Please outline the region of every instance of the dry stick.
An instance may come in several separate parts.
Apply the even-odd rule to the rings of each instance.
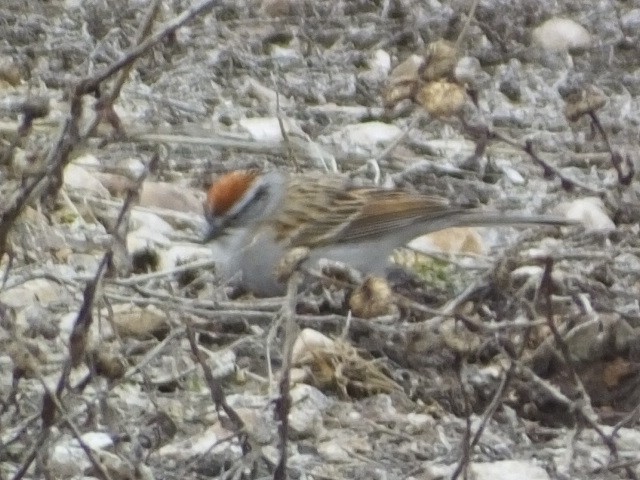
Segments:
[[[633,179],[635,172],[634,164],[628,156],[625,158],[628,171],[625,175],[622,168],[623,159],[619,152],[613,150],[607,134],[602,125],[595,111],[591,110],[588,114],[593,124],[603,138],[610,156],[610,160],[618,176],[619,183],[625,186],[629,186]]]
[[[501,141],[528,154],[535,162],[543,168],[543,177],[546,179],[560,178],[562,186],[565,190],[569,190],[579,184],[575,181],[566,177],[557,169],[543,160],[534,153],[531,141],[527,140],[524,146],[513,140],[499,133],[485,125],[470,125],[461,114],[458,117],[465,132],[475,139],[475,150],[472,156],[476,158],[483,154],[491,140],[496,140]],[[591,188],[587,186],[579,185],[594,194]]]
[[[407,138],[410,132],[417,124],[422,117],[422,115],[416,115],[411,121],[404,131],[402,132],[394,139],[390,143],[376,158],[369,160],[376,166],[379,172],[379,162],[383,160],[387,157],[399,146],[401,142]],[[454,45],[455,51],[458,51],[470,25],[471,21],[474,17],[479,0],[474,0],[468,12],[463,26],[458,36]]]
[[[289,279],[285,304],[283,304],[284,332],[283,365],[280,382],[280,396],[276,399],[274,412],[278,425],[278,429],[280,440],[279,451],[280,449],[280,458],[273,475],[273,480],[285,480],[288,478],[287,473],[287,442],[288,436],[289,414],[291,407],[290,389],[291,385],[290,375],[291,371],[292,355],[293,345],[295,341],[295,331],[296,325],[295,320],[296,314],[295,312],[298,287],[302,281],[302,274],[295,270]]]
[[[503,373],[500,383],[490,403],[487,407],[481,421],[472,439],[465,432],[465,442],[463,450],[463,455],[450,480],[456,480],[459,475],[468,465],[470,461],[472,451],[479,442],[482,434],[488,422],[493,416],[500,405],[502,397],[513,377],[516,370],[517,362],[512,359],[510,363],[507,371]],[[524,337],[515,358],[521,358],[527,344],[527,340],[533,323],[530,323],[524,330]],[[502,347],[502,354],[506,357],[511,357]],[[467,418],[467,431],[470,435],[469,419],[469,415]],[[463,387],[463,391],[466,401],[466,394]]]
[[[185,332],[183,328],[173,328],[170,332],[164,339],[150,350],[133,366],[127,370],[120,380],[123,381],[127,380],[135,374],[140,371],[153,360],[157,358],[160,354],[167,346],[170,343],[176,339],[180,338]],[[116,385],[119,382],[115,382]]]
[[[453,369],[457,378],[464,404],[465,426],[465,430],[462,442],[462,455],[458,465],[452,475],[451,480],[457,480],[458,476],[464,471],[464,478],[468,478],[468,471],[470,463],[472,449],[471,440],[471,416],[472,412],[469,397],[466,391],[462,376],[462,370],[464,363],[464,359],[458,354]]]
[[[77,124],[80,117],[81,107],[80,97],[72,96],[70,103],[70,112],[66,119],[55,143],[50,150],[45,161],[46,168],[31,178],[26,185],[18,190],[6,204],[7,206],[0,215],[0,259],[6,251],[6,243],[9,232],[15,222],[31,199],[38,195],[45,187],[51,173],[62,168],[66,164],[67,158],[75,143],[77,135]]]
[[[110,77],[117,72],[129,65],[166,37],[174,32],[180,27],[195,17],[212,9],[220,0],[203,0],[189,8],[175,18],[167,22],[161,26],[159,31],[153,34],[141,43],[131,48],[121,59],[116,61],[102,71],[91,77],[83,79],[79,83],[78,89],[81,94],[88,93],[95,91],[99,84]]]
[[[562,355],[566,363],[570,373],[582,398],[581,399],[584,403],[584,407],[592,413],[591,401],[585,388],[577,372],[568,346],[556,326],[553,316],[553,303],[552,301],[553,285],[552,275],[553,261],[550,257],[545,260],[545,266],[540,285],[541,293],[545,301],[546,318],[547,324]]]
[[[79,125],[82,109],[82,96],[97,89],[100,83],[121,69],[130,65],[146,51],[195,15],[213,6],[215,0],[208,0],[191,8],[175,19],[167,24],[164,28],[144,42],[130,50],[125,56],[94,76],[80,80],[73,88],[70,97],[70,106],[69,113],[61,127],[57,139],[50,149],[45,162],[46,168],[36,175],[7,202],[9,206],[3,210],[0,216],[0,258],[5,254],[8,234],[15,221],[32,198],[39,195],[43,192],[52,193],[60,187],[63,169],[70,160],[70,153],[79,141]],[[100,120],[99,116],[87,130],[87,135],[92,132]]]
[[[215,326],[224,326],[230,328],[236,328],[243,325],[255,325],[264,326],[272,319],[273,315],[271,312],[263,310],[256,311],[239,309],[235,310],[223,310],[211,311],[211,309],[189,307],[175,301],[163,301],[155,299],[128,296],[109,293],[105,293],[106,297],[117,301],[128,302],[145,306],[152,305],[165,309],[170,310],[180,311],[198,316],[203,318],[203,323],[198,328],[207,325],[211,328]],[[211,323],[211,319],[215,319],[215,324]]]
[[[29,417],[21,421],[21,425],[14,427],[9,431],[4,430],[0,436],[0,453],[4,454],[3,449],[11,444],[20,440],[26,433],[29,428],[40,418],[40,414],[34,414]]]
[[[280,130],[286,150],[287,156],[291,162],[296,172],[300,172],[301,170],[296,157],[294,153],[288,133],[286,130],[282,116],[280,104],[280,87],[276,77],[272,72],[272,82],[274,83],[276,95],[276,102],[277,118]]]
[[[591,473],[596,475],[601,474],[605,472],[612,472],[623,468],[626,469],[633,467],[640,464],[640,458],[633,458],[635,459],[630,459],[622,461],[611,463],[605,466],[597,467],[599,468],[593,469]]]
[[[79,140],[78,126],[82,109],[81,98],[84,94],[96,90],[101,83],[115,73],[130,65],[150,48],[195,16],[213,7],[215,0],[207,0],[192,7],[170,22],[157,33],[132,49],[120,60],[115,62],[97,75],[81,80],[74,86],[70,98],[70,111],[61,128],[57,138],[46,159],[47,168],[34,177],[26,186],[18,191],[9,202],[9,206],[0,215],[0,257],[4,256],[8,234],[11,227],[31,198],[44,191],[52,193],[58,189],[61,183],[62,171],[69,161],[71,152]],[[59,398],[67,382],[72,365],[76,365],[84,355],[86,344],[86,334],[92,321],[91,310],[98,284],[111,260],[113,253],[110,248],[104,255],[92,282],[88,283],[85,289],[83,304],[74,325],[70,340],[70,354],[65,364],[54,395]],[[45,393],[41,415],[43,426],[37,445],[43,444],[55,417],[56,408],[59,404],[52,394]],[[22,478],[35,458],[35,452],[25,460],[14,479]],[[122,207],[116,226],[116,231],[129,208],[134,196],[130,194]],[[87,135],[94,129],[88,128]],[[120,92],[118,86],[114,93]]]
[[[178,303],[178,308],[185,307],[192,308],[207,312],[210,314],[214,311],[218,311],[222,313],[246,312],[250,315],[256,312],[274,312],[281,308],[283,297],[264,298],[266,299],[257,298],[248,300],[230,300],[226,301],[204,300],[185,298],[177,298],[169,294],[160,292],[156,290],[134,286],[134,289],[145,298],[107,293],[109,296],[118,300],[126,302],[142,303],[157,300],[157,305],[163,306]]]
[[[592,407],[590,398],[578,374],[573,361],[569,347],[556,327],[553,317],[553,306],[551,298],[553,287],[552,274],[553,260],[548,258],[545,263],[545,267],[540,287],[546,301],[546,311],[547,323],[557,345],[573,379],[580,396],[580,403],[571,402],[573,407],[570,411],[575,411],[578,420],[586,421],[586,424],[595,430],[608,448],[612,457],[618,462],[618,449],[612,435],[606,435],[598,423]],[[637,480],[638,478],[634,470],[628,466],[624,468],[627,476],[632,479]]]
[[[179,265],[170,269],[145,274],[133,275],[125,279],[114,279],[109,282],[121,286],[128,286],[135,285],[146,282],[150,280],[159,279],[172,276],[178,273],[182,273],[191,270],[215,267],[216,261],[212,259],[205,259],[203,260],[196,260],[185,264]]]
[[[526,140],[524,145],[519,144],[518,142],[508,138],[492,129],[488,129],[486,133],[488,139],[493,139],[501,141],[527,154],[537,164],[543,168],[543,174],[544,178],[551,179],[555,177],[559,178],[562,186],[566,191],[578,187],[592,194],[599,195],[603,192],[572,178],[566,177],[560,170],[538,156],[534,151],[532,140]],[[468,126],[463,120],[463,125],[467,128],[473,130],[473,127]]]
[[[472,438],[470,437],[469,414],[467,417],[467,429],[465,433],[465,442],[463,450],[463,455],[456,469],[452,475],[451,480],[456,480],[462,471],[466,468],[470,461],[472,451],[478,443],[485,428],[487,423],[493,416],[500,405],[502,397],[514,374],[516,362],[511,360],[509,368],[502,376],[500,383],[489,405],[486,409],[481,422]],[[465,402],[467,402],[464,388],[461,388],[465,397]]]
[[[617,446],[612,438],[609,438],[598,423],[592,417],[584,412],[581,405],[562,394],[559,389],[540,377],[529,367],[519,364],[516,369],[517,374],[526,381],[532,382],[540,387],[556,401],[565,407],[569,412],[576,412],[583,421],[598,434],[610,451],[613,457],[617,459]],[[627,476],[634,480],[638,480],[635,472],[627,470]]]
[[[157,15],[161,4],[161,0],[155,0],[150,6],[138,31],[134,40],[134,45],[139,45],[148,37],[155,18]],[[115,81],[112,89],[107,98],[108,102],[113,102],[118,98],[122,88],[133,66],[133,61],[121,69]]]
[[[133,61],[123,67],[119,72],[117,77],[111,90],[108,94],[99,98],[95,108],[98,114],[95,120],[86,132],[85,137],[94,133],[100,121],[103,119],[110,123],[115,132],[121,135],[124,133],[121,121],[113,108],[114,103],[119,96],[122,88],[133,66]],[[159,10],[160,4],[160,0],[154,0],[147,11],[134,40],[134,45],[139,45],[149,34],[155,18]]]
[[[43,397],[43,405],[39,416],[42,418],[43,426],[36,440],[30,449],[23,458],[21,466],[12,478],[12,480],[19,480],[24,477],[31,465],[35,459],[37,454],[44,445],[50,434],[51,428],[54,424],[66,423],[69,427],[81,447],[85,452],[100,477],[105,480],[110,480],[109,476],[91,450],[81,438],[81,435],[77,427],[71,422],[70,415],[56,397],[60,396],[50,390],[48,385],[40,376],[38,379],[43,386],[45,393]],[[55,421],[56,411],[62,412],[64,417]],[[75,416],[80,412],[74,412]]]
[[[119,72],[118,76],[110,93],[100,98],[95,106],[97,114],[85,129],[82,138],[86,139],[94,134],[95,130],[103,119],[107,121],[118,134],[123,135],[123,130],[122,125],[117,115],[113,109],[113,104],[120,94],[121,89],[129,74],[134,62],[137,57],[132,57],[131,61],[125,64],[112,73]],[[159,8],[159,1],[155,0],[149,7],[134,40],[134,44],[139,46],[148,35]],[[83,85],[87,79],[78,81],[78,91],[84,86],[86,89],[83,93],[87,93],[93,91],[98,91],[102,80],[92,83],[98,76],[97,75],[88,80],[91,85]],[[126,59],[128,55],[123,56]]]
[[[195,336],[195,331],[191,320],[186,316],[184,320],[186,327],[187,336],[192,353],[202,369],[206,381],[210,391],[211,396],[217,411],[221,409],[226,413],[236,429],[238,435],[244,427],[244,422],[234,409],[227,403],[225,394],[220,384],[216,381],[210,368],[207,363],[207,359],[203,353],[199,349]],[[243,441],[243,453],[248,453],[245,450],[247,446]]]
[[[523,339],[521,340],[519,349],[513,357],[501,346],[501,351],[505,358],[511,358],[509,368],[503,374],[500,383],[490,403],[487,407],[483,416],[481,422],[471,440],[469,442],[469,437],[465,436],[464,454],[452,476],[452,480],[455,480],[466,467],[470,461],[471,453],[480,440],[482,434],[488,422],[493,416],[500,405],[502,397],[514,376],[518,365],[517,359],[521,358],[526,348],[531,330],[534,325],[533,321],[528,324],[524,329]],[[467,417],[467,425],[470,423]],[[470,431],[469,427],[466,428]]]
[[[461,31],[454,45],[454,49],[457,51],[459,49],[463,39],[467,32],[470,25],[471,21],[474,17],[475,13],[479,0],[474,0],[474,1],[467,15],[465,22]]]
[[[31,448],[26,454],[22,460],[22,464],[15,474],[12,478],[12,480],[18,480],[22,479],[31,465],[35,459],[38,452],[45,443],[48,437],[49,433],[48,428],[47,430],[43,430],[39,433],[38,437],[34,443]]]
[[[15,257],[13,253],[14,252],[9,251],[7,266],[3,275],[2,282],[0,285],[0,291],[4,290],[5,287],[9,277],[9,274],[13,266]],[[1,249],[0,247],[0,259],[2,258]],[[0,221],[0,229],[2,229],[1,219]]]
[[[16,147],[20,144],[20,140],[27,137],[32,131],[33,127],[33,121],[38,118],[46,117],[49,113],[49,108],[48,103],[44,98],[19,101],[10,106],[8,109],[14,113],[20,113],[22,116],[21,122],[15,126],[16,133],[13,139],[10,140],[9,144],[5,149],[0,159],[0,165],[4,164],[9,165]]]
[[[640,415],[640,403],[638,403],[633,409],[614,426],[610,434],[611,438],[615,437],[620,429],[626,425],[637,420]]]
[[[166,218],[173,222],[179,222],[193,229],[201,227],[202,223],[200,219],[196,218],[193,213],[177,212],[179,211],[153,207],[143,207],[138,205],[134,207],[134,211],[153,213],[161,217]],[[75,194],[71,191],[69,196],[77,201],[86,202],[96,209],[96,207],[107,209],[108,208],[121,208],[122,200],[109,200],[88,195]]]
[[[68,426],[72,434],[82,449],[92,465],[97,475],[104,480],[111,480],[110,476],[103,465],[96,457],[96,455],[92,449],[86,443],[82,438],[82,434],[76,425],[73,423],[67,410],[58,399],[57,395],[53,394],[44,380],[40,377],[40,382],[44,388],[47,395],[51,400],[53,405],[57,411],[63,414],[62,422]]]
[[[88,77],[78,81],[72,89],[70,97],[70,109],[69,114],[60,129],[58,136],[45,161],[46,169],[38,174],[8,202],[9,206],[0,215],[0,257],[4,256],[7,237],[9,230],[28,202],[44,190],[57,190],[59,181],[63,169],[69,161],[70,153],[79,141],[79,132],[78,128],[82,110],[81,98],[84,94],[96,91],[101,83],[122,69],[128,66],[171,33],[194,17],[212,8],[216,4],[216,0],[205,0],[193,6],[174,19],[168,22],[157,32],[138,45],[130,49],[123,57],[92,77]],[[101,117],[97,116],[93,123],[87,128],[84,136],[88,136],[100,121]]]
[[[197,134],[176,134],[175,130],[169,131],[164,128],[145,129],[144,131],[132,127],[127,129],[128,134],[127,141],[132,142],[140,142],[147,143],[151,142],[174,143],[207,146],[223,149],[223,148],[234,149],[242,152],[251,153],[275,155],[279,155],[283,154],[283,149],[281,145],[275,145],[246,138],[240,138],[209,131],[205,132],[200,129]]]
[[[92,309],[98,287],[107,269],[110,265],[113,256],[113,252],[110,247],[105,253],[92,280],[88,282],[85,288],[81,307],[73,326],[69,341],[69,355],[64,364],[55,392],[46,391],[44,396],[41,410],[42,426],[41,437],[46,438],[55,420],[56,414],[60,405],[59,399],[68,383],[70,373],[73,368],[79,365],[85,356],[87,344],[87,335],[93,320]],[[118,216],[114,229],[116,232],[120,227],[120,225],[126,217],[134,197],[134,193],[130,191]],[[36,455],[25,460],[20,471],[26,472]],[[139,180],[136,190],[140,188],[151,165],[149,165]],[[22,477],[14,477],[15,480]]]

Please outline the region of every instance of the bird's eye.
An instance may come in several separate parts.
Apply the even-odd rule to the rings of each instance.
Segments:
[[[260,215],[264,209],[263,200],[266,195],[268,187],[263,185],[256,188],[251,196],[243,201],[229,212],[225,216],[225,223],[244,222],[251,220]]]

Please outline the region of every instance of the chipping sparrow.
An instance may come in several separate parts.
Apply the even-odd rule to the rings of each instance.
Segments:
[[[229,256],[222,266],[223,275],[229,277],[241,271],[243,285],[256,294],[262,296],[272,296],[284,293],[285,286],[276,279],[275,270],[283,256],[293,247],[308,247],[310,251],[308,262],[315,262],[322,258],[344,262],[366,274],[384,272],[391,252],[418,236],[450,227],[516,224],[537,224],[566,225],[572,222],[559,217],[521,213],[503,213],[453,207],[442,197],[415,194],[395,189],[355,187],[346,178],[329,174],[286,174],[281,172],[235,171],[222,176],[210,187],[204,207],[208,228],[206,241],[217,239]]]

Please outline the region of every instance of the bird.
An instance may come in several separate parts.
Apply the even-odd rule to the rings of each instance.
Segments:
[[[224,279],[240,274],[242,286],[257,296],[268,297],[283,295],[287,286],[275,276],[280,260],[293,248],[304,247],[310,251],[306,262],[314,263],[323,258],[347,264],[365,274],[384,274],[389,266],[389,257],[393,250],[421,235],[451,227],[530,224],[562,226],[574,223],[564,217],[513,212],[488,211],[475,208],[453,206],[443,197],[410,192],[397,188],[364,187],[355,185],[351,179],[337,174],[315,172],[291,173],[277,170],[263,171],[254,169],[231,171],[219,177],[209,188],[204,204],[205,227],[204,242],[217,241],[226,258],[220,267]]]

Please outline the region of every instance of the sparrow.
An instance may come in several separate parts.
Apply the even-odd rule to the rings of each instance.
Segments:
[[[383,274],[389,265],[389,257],[393,250],[421,235],[451,227],[524,224],[567,225],[573,222],[561,217],[512,212],[508,213],[453,206],[442,197],[412,193],[403,190],[355,186],[350,179],[334,174],[290,174],[277,171],[240,170],[225,174],[212,184],[208,191],[204,206],[206,225],[205,241],[221,241],[223,252],[229,252],[221,267],[223,277],[230,278],[240,273],[242,285],[256,295],[266,297],[284,294],[285,285],[276,278],[276,269],[281,259],[295,247],[307,247],[310,253],[306,262],[314,263],[323,258],[348,264],[364,274]]]

